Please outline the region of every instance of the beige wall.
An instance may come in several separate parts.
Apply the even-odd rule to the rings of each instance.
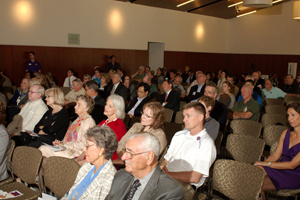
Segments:
[[[291,55],[300,54],[300,21],[292,19],[293,11],[293,1],[289,1],[284,3],[272,6],[272,7],[261,10],[253,14],[239,18],[234,18],[229,21],[229,40],[228,38],[229,53],[263,54],[287,54]]]
[[[0,23],[1,31],[0,44],[17,45],[50,46],[67,47],[67,33],[80,33],[81,45],[71,47],[79,47],[102,48],[147,50],[148,46],[148,42],[158,42],[165,43],[165,51],[211,52],[226,53],[228,50],[228,20],[163,9],[149,7],[111,0],[32,0],[2,0],[0,3]]]

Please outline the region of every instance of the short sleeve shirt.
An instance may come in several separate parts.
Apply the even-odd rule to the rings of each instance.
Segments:
[[[213,140],[207,133],[205,129],[204,129],[196,135],[190,135],[190,131],[185,129],[176,133],[172,139],[170,146],[167,153],[164,157],[168,162],[167,167],[170,172],[190,171],[194,171],[198,172],[202,174],[202,176],[198,183],[190,183],[196,186],[197,188],[201,186],[209,175],[209,170],[212,164],[216,158],[216,148]]]
[[[33,62],[30,60],[26,65],[26,70],[30,71],[34,73],[35,72],[39,72],[37,71],[41,70],[41,66],[39,62],[35,61]]]
[[[247,120],[256,121],[258,119],[259,115],[259,103],[251,97],[251,98],[245,105],[244,100],[243,100],[236,102],[236,103],[232,109],[232,112],[236,111],[241,112],[250,112],[252,113],[252,117],[249,119]]]
[[[264,98],[273,98],[271,99],[284,98],[286,95],[287,94],[280,89],[276,87],[271,87],[273,88],[269,91],[265,90],[267,89],[265,88],[262,90],[264,94]]]

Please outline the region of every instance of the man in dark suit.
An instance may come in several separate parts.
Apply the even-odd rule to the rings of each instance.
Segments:
[[[180,184],[162,171],[158,165],[158,160],[160,149],[160,143],[156,137],[149,133],[133,133],[126,144],[122,158],[125,162],[125,169],[119,170],[115,175],[109,194],[107,195],[106,200],[114,200],[133,199],[131,198],[144,200],[165,199],[182,200],[184,197],[184,191]]]
[[[144,104],[148,102],[149,101],[149,97],[147,96],[149,92],[150,88],[150,86],[146,83],[140,83],[138,86],[138,88],[137,93],[138,97],[135,97],[133,100],[125,110],[125,114],[126,112],[130,117],[131,119],[133,116],[137,116],[139,117],[141,116],[141,112],[143,109]]]
[[[188,103],[192,101],[197,101],[199,97],[200,97],[204,94],[204,90],[206,85],[206,75],[201,71],[199,71],[197,75],[197,82],[198,84],[192,87],[189,93],[186,98],[186,103]]]
[[[94,108],[91,114],[90,114],[95,121],[96,124],[98,124],[105,118],[103,113],[104,111],[104,107],[106,103],[104,99],[98,94],[98,91],[99,87],[97,82],[93,80],[89,80],[91,81],[87,81],[85,87],[85,94],[89,96],[95,100],[95,103]]]
[[[121,77],[119,73],[115,72],[114,74],[113,72],[112,83],[112,84],[108,86],[108,91],[110,91],[111,96],[112,94],[116,94],[122,96],[125,102],[127,95],[127,88],[119,81],[121,81]]]
[[[176,91],[172,89],[172,82],[167,80],[163,82],[162,87],[165,93],[160,96],[159,101],[162,105],[166,108],[172,109],[174,111],[173,116],[173,122],[177,111],[179,111],[180,105],[180,96],[179,92]]]

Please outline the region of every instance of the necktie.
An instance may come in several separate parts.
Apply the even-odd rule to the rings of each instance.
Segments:
[[[72,88],[70,77],[69,78],[69,87]]]
[[[123,200],[131,200],[133,197],[138,187],[142,185],[141,184],[139,180],[137,178],[137,181],[136,179],[130,188],[128,192],[125,196]]]
[[[166,101],[167,99],[167,93],[165,93],[165,102],[168,102]]]

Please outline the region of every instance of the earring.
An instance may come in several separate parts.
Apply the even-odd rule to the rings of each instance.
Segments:
[[[98,154],[101,156],[102,154],[103,153]]]

